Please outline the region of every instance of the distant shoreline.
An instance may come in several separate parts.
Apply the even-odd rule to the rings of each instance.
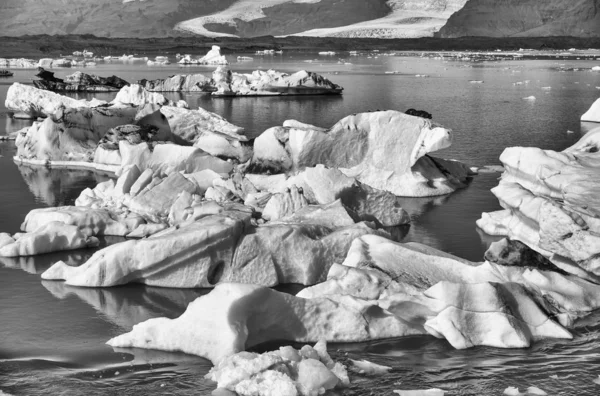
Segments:
[[[560,37],[516,38],[465,37],[448,39],[436,38],[398,39],[291,37],[280,38],[269,36],[243,39],[239,38],[177,37],[151,38],[138,39],[134,38],[116,38],[98,37],[91,35],[73,35],[61,36],[36,35],[16,37],[0,37],[0,58],[41,57],[56,57],[85,49],[99,55],[112,55],[133,54],[144,55],[186,53],[199,54],[204,53],[213,45],[219,45],[224,55],[267,49],[273,49],[294,52],[317,50],[358,51],[370,50],[391,51],[452,51],[471,50],[482,51],[499,49],[508,51],[521,49],[566,50],[571,48],[584,49],[592,48],[600,50],[600,37],[594,38]]]

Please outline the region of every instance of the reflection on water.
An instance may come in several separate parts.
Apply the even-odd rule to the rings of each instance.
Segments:
[[[600,123],[590,122],[581,122],[581,135],[583,135],[589,132],[594,129],[599,128],[600,128]]]
[[[40,166],[20,164],[18,168],[24,181],[26,182],[29,189],[36,199],[48,206],[60,206],[72,204],[82,190],[95,187],[99,183],[108,180],[111,176],[106,173],[96,171],[71,169],[51,168]]]
[[[150,287],[135,284],[108,288],[89,288],[68,286],[62,281],[42,281],[42,285],[57,299],[63,300],[70,296],[75,296],[92,307],[105,318],[124,330],[128,331],[136,324],[155,317],[165,317],[174,318],[180,316],[185,310],[188,304],[200,296],[208,293],[211,289],[174,289]]]
[[[6,119],[5,120],[4,132],[0,130],[0,135],[9,135],[14,132],[16,132],[24,128],[31,126],[33,122],[32,120],[16,119],[7,116],[2,118]]]

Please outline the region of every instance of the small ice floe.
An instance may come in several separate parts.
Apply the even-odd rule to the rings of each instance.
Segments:
[[[319,55],[328,56],[332,56],[336,54],[336,52],[332,51],[322,51],[318,53]]]
[[[599,374],[598,378],[594,379],[593,381],[595,384],[600,385],[600,376]]]
[[[547,395],[547,393],[539,388],[533,386],[528,388],[526,394],[529,395],[543,396]]]
[[[536,100],[536,97],[532,95],[533,96],[530,96],[522,98],[523,100],[534,101]]]
[[[576,132],[569,130],[568,130],[565,132],[568,134],[572,134]]]
[[[350,367],[351,370],[360,373],[358,374],[377,375],[383,375],[388,373],[392,368],[388,366],[380,365],[363,359],[359,361],[351,359],[350,360],[353,366]]]
[[[548,378],[559,380],[567,379],[572,377],[575,375],[567,375],[563,377],[559,377],[559,376],[555,374],[556,375],[552,375]]]
[[[542,90],[550,90],[553,88],[549,86],[546,87],[541,87]]]
[[[394,390],[393,392],[401,396],[444,396],[445,392],[445,391],[442,390],[437,388],[431,388],[433,389],[421,390]]]
[[[253,61],[253,58],[252,57],[244,56],[238,56],[237,59],[237,61]]]
[[[475,167],[471,168],[472,171],[476,173],[500,173],[504,172],[504,167],[501,165],[486,165],[482,167]]]
[[[590,70],[595,71],[600,71],[600,66],[595,66]]]
[[[481,84],[485,82],[481,80],[480,80],[469,80],[470,83],[475,84]]]
[[[522,396],[527,395],[544,396],[548,395],[546,392],[537,387],[533,386],[530,387],[529,386],[525,392],[526,393],[520,393],[519,389],[516,387],[508,387],[504,390],[503,394],[509,396]]]
[[[416,74],[415,77],[422,78],[430,77],[428,75],[424,74]]]

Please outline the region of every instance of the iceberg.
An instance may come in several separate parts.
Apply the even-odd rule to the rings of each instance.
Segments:
[[[600,128],[596,128],[581,138],[577,143],[561,152],[531,148],[514,147],[505,149],[500,158],[506,168],[498,186],[492,190],[505,210],[483,214],[476,224],[485,232],[492,235],[501,235],[521,242],[545,256],[557,267],[572,274],[598,282],[600,272],[600,240],[598,236],[600,232],[600,206],[597,198],[600,182],[598,177],[600,137]]]
[[[298,350],[288,346],[275,351],[261,354],[245,352],[240,352],[224,359],[207,374],[206,378],[218,383],[218,388],[233,391],[242,396],[261,395],[268,395],[289,396],[304,395],[308,396],[322,394],[328,390],[348,386],[349,380],[345,366],[338,362],[334,362],[327,353],[325,342],[320,341],[313,348],[307,345]]]
[[[113,347],[132,347],[184,352],[207,358],[217,365],[226,358],[253,346],[275,339],[302,342],[315,342],[321,340],[340,342],[365,341],[407,335],[421,334],[422,332],[403,322],[384,310],[367,302],[344,296],[304,299],[256,285],[229,283],[220,283],[210,293],[195,300],[180,317],[175,319],[161,318],[151,319],[134,326],[131,332],[115,337],[106,343]]]
[[[584,122],[599,122],[600,124],[600,99],[599,97],[592,105],[588,110],[588,111],[581,116],[581,121]]]
[[[67,225],[61,222],[51,221],[46,223],[42,226],[30,232],[13,235],[13,242],[4,241],[4,245],[0,249],[0,257],[12,257],[36,255],[58,251],[95,247],[99,245],[98,239],[94,237],[86,235],[76,225]]]
[[[61,108],[84,108],[95,107],[105,102],[94,100],[90,101],[82,100],[78,100],[64,96],[55,93],[19,83],[13,83],[8,89],[5,103],[5,107],[10,111],[14,112],[14,118],[25,118],[34,119],[40,117],[46,117],[52,115]]]
[[[164,79],[150,80],[145,79],[138,81],[138,84],[145,88],[148,92],[205,92],[210,86],[211,79],[201,74],[191,74],[183,75],[179,74]]]
[[[324,77],[316,73],[304,70],[299,71],[292,74],[284,73],[273,70],[264,71],[257,70],[247,74],[239,73],[233,73],[227,68],[223,66],[219,66],[213,73],[213,96],[262,96],[295,95],[337,95],[342,93],[343,88]]]
[[[346,175],[374,188],[391,192],[397,196],[413,196],[418,197],[444,195],[466,186],[467,179],[473,174],[467,166],[459,162],[435,158],[428,155],[429,152],[448,147],[451,142],[451,131],[423,118],[408,115],[394,110],[358,114],[346,117],[329,129],[320,128],[290,120],[284,122],[283,127],[276,130],[268,130],[254,141],[254,156],[250,166],[261,168],[268,164],[277,168],[279,173],[300,171],[307,167],[313,167],[319,164],[338,169]],[[269,152],[277,146],[282,147],[274,154]]]

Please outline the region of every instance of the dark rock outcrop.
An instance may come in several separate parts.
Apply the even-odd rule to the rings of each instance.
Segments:
[[[567,273],[559,268],[544,256],[530,248],[521,241],[504,238],[502,240],[492,243],[484,256],[485,260],[492,262],[499,265],[508,266],[516,266],[534,268],[542,270],[548,270],[557,272],[567,276]]]
[[[421,117],[427,119],[432,119],[432,114],[427,112],[423,110],[418,110],[411,108],[412,109],[408,109],[405,113],[406,114],[414,116]]]
[[[116,76],[105,77],[101,77],[80,72],[79,71],[71,75],[66,76],[64,80],[54,77],[54,73],[48,71],[40,67],[40,72],[35,76],[42,78],[42,80],[34,80],[34,86],[39,89],[43,89],[53,91],[67,91],[90,92],[105,92],[118,91],[123,87],[129,85],[128,82]]]

